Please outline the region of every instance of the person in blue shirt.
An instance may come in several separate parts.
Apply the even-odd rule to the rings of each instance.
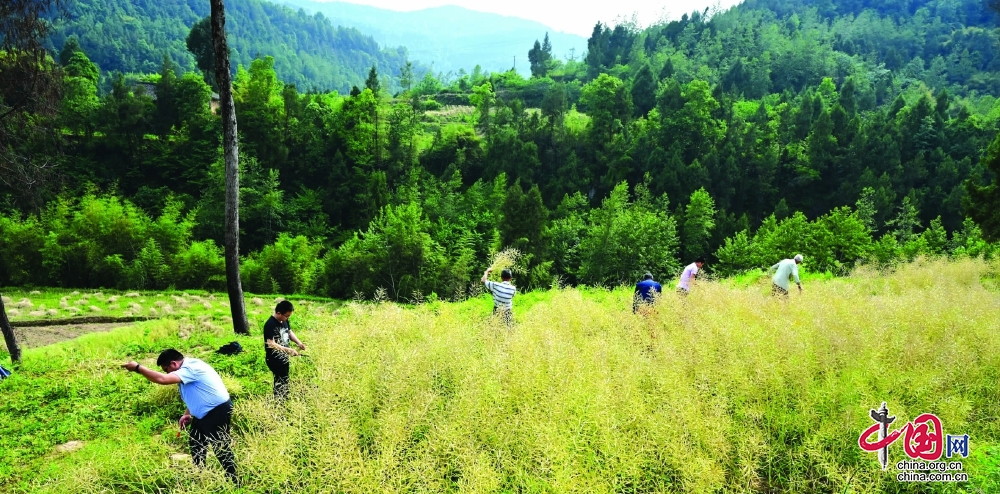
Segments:
[[[643,276],[643,280],[637,283],[635,288],[633,310],[634,313],[638,312],[641,305],[649,306],[653,304],[655,300],[662,292],[662,288],[661,284],[653,280],[653,275],[647,271]]]
[[[178,384],[181,398],[187,408],[179,423],[182,429],[191,424],[189,445],[193,462],[200,467],[204,465],[209,445],[213,448],[229,479],[238,484],[236,464],[231,448],[230,426],[233,407],[228,391],[218,373],[206,363],[198,359],[184,356],[174,348],[162,351],[157,360],[157,365],[162,369],[163,373],[144,367],[134,361],[123,364],[123,368],[140,374],[151,382],[163,385]]]

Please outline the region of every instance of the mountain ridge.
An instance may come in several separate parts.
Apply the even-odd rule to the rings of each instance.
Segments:
[[[258,55],[269,55],[275,58],[275,68],[281,79],[305,89],[349,91],[352,86],[362,86],[370,68],[375,65],[382,74],[397,74],[409,55],[404,47],[386,48],[356,29],[335,26],[322,16],[308,15],[281,4],[260,0],[243,0],[227,5],[227,28],[233,68],[240,64],[247,66]],[[189,0],[71,0],[66,5],[69,16],[54,18],[50,47],[55,53],[70,36],[76,37],[83,50],[103,71],[154,73],[159,71],[164,54],[185,70],[194,70],[194,57],[187,51],[185,40],[193,24],[209,14],[209,3]]]
[[[308,12],[320,12],[334,24],[354,28],[369,34],[381,44],[389,46],[405,46],[411,59],[433,66],[434,70],[441,72],[464,70],[469,71],[477,65],[488,71],[506,71],[516,65],[518,72],[529,75],[527,53],[536,39],[541,41],[548,32],[553,46],[553,56],[557,58],[582,57],[586,54],[587,39],[577,35],[558,31],[542,23],[518,17],[478,11],[454,5],[448,5],[404,12],[345,2],[319,2],[308,0],[275,0],[292,8],[301,8]]]

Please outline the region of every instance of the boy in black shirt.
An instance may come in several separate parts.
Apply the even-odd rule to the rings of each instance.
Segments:
[[[279,402],[287,398],[289,381],[289,356],[299,356],[298,352],[289,347],[289,341],[294,342],[303,352],[306,348],[291,330],[288,320],[294,309],[292,303],[287,300],[283,300],[277,304],[274,315],[267,320],[264,326],[263,332],[265,343],[265,362],[274,375],[274,396]]]

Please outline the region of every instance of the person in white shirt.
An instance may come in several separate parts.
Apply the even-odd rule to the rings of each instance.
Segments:
[[[509,327],[512,323],[512,302],[513,298],[516,293],[516,288],[511,284],[512,276],[512,272],[508,269],[501,270],[501,276],[502,282],[499,283],[488,280],[488,276],[492,272],[492,268],[485,271],[481,280],[492,295],[494,300],[494,305],[493,314],[499,316]]]
[[[687,296],[690,292],[691,284],[695,279],[700,270],[704,266],[705,262],[704,257],[698,257],[694,262],[687,266],[686,266],[681,275],[677,287],[678,294]]]
[[[801,293],[802,287],[798,271],[798,265],[803,262],[803,255],[797,254],[791,259],[785,259],[775,264],[769,269],[768,274],[774,271],[772,290],[772,295],[788,297],[789,291],[789,278],[793,277]]]
[[[162,351],[157,360],[157,364],[163,371],[162,373],[142,366],[133,360],[122,365],[124,369],[138,373],[151,382],[163,385],[178,384],[181,398],[187,409],[178,422],[182,429],[191,424],[189,443],[193,463],[199,467],[204,465],[209,445],[212,446],[229,479],[238,484],[236,463],[231,448],[230,425],[233,408],[229,393],[218,373],[206,363],[198,359],[184,356],[174,348]]]

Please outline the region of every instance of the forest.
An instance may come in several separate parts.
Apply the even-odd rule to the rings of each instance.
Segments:
[[[514,246],[524,255],[514,282],[525,290],[560,284],[614,285],[634,281],[646,270],[668,280],[697,255],[709,258],[708,272],[722,276],[765,267],[801,252],[808,271],[844,274],[859,263],[889,264],[922,256],[993,256],[997,251],[997,178],[1000,174],[998,20],[979,0],[887,1],[750,1],[726,11],[695,12],[659,26],[595,25],[585,58],[558,61],[546,34],[527,51],[532,77],[512,72],[436,74],[396,58],[355,57],[352,67],[364,66],[365,80],[305,68],[312,55],[290,54],[268,41],[234,43],[234,91],[241,146],[241,248],[244,287],[252,293],[308,293],[341,298],[370,295],[381,288],[397,301],[426,296],[461,300],[497,250]],[[0,283],[16,286],[221,289],[225,284],[222,255],[223,178],[220,119],[212,110],[211,60],[198,59],[198,11],[185,32],[176,24],[145,24],[143,39],[158,40],[159,63],[122,64],[128,57],[94,41],[101,31],[85,21],[53,38],[52,68],[62,80],[60,107],[33,115],[27,127],[5,130],[25,136],[7,155],[38,164],[31,176],[7,174],[0,186]]]
[[[335,26],[322,14],[308,15],[301,9],[295,10],[279,4],[258,0],[242,0],[227,6],[227,28],[231,61],[245,65],[265,54],[275,58],[275,67],[284,82],[309,90],[337,90],[345,94],[353,84],[362,84],[369,68],[374,65],[385,71],[398,71],[408,57],[404,47],[379,47],[373,38],[354,29]],[[167,56],[185,72],[198,68],[199,54],[190,52],[184,44],[192,26],[209,14],[209,2],[183,0],[67,0],[65,13],[52,11],[53,32],[48,42],[55,53],[72,37],[103,71],[130,74],[151,74],[159,72],[163,57]],[[107,84],[102,89],[111,90]]]

